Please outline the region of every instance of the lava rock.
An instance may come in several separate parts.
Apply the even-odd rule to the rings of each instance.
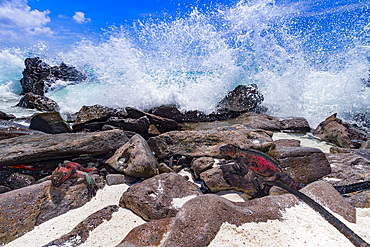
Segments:
[[[30,129],[37,130],[50,134],[70,133],[73,131],[72,130],[68,124],[63,120],[59,112],[48,112],[44,113],[38,113],[33,115],[31,119],[30,125]]]

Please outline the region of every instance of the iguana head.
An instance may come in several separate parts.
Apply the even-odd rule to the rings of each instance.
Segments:
[[[221,156],[222,155],[226,155],[233,158],[234,157],[235,157],[237,151],[237,147],[235,145],[229,144],[225,144],[227,145],[224,145],[219,148]]]
[[[60,171],[57,171],[53,172],[50,178],[51,182],[54,187],[58,187],[65,181],[68,174],[66,172]]]

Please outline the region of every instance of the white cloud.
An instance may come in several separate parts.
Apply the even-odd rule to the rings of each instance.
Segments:
[[[89,18],[85,18],[85,14],[82,12],[75,12],[75,16],[74,14],[73,18],[75,22],[80,24],[89,22],[92,20]]]
[[[31,9],[28,5],[26,0],[6,0],[0,2],[0,40],[7,38],[2,36],[6,34],[11,35],[11,37],[23,36],[28,35],[50,35],[54,32],[48,27],[44,27],[52,20],[47,16],[51,13],[47,10],[41,11],[35,9]]]

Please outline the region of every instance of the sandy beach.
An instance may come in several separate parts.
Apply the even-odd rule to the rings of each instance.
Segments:
[[[353,246],[342,234],[327,222],[317,213],[308,206],[302,203],[297,206],[286,210],[283,215],[284,221],[274,220],[261,223],[249,223],[238,227],[227,223],[224,223],[216,237],[209,246],[298,246],[319,246],[326,247],[339,246],[348,247]],[[122,194],[130,186],[123,184],[122,185],[106,186],[88,203],[82,207],[50,220],[36,227],[30,232],[6,245],[6,247],[19,247],[23,246],[34,247],[38,247],[46,244],[70,231],[79,223],[91,214],[109,205],[117,205]],[[120,208],[118,212],[113,213],[112,219],[105,222],[90,232],[90,236],[87,241],[80,245],[86,247],[98,246],[105,247],[115,246],[120,243],[130,230],[139,225],[146,222],[129,210]],[[357,208],[357,224],[349,223],[341,217],[337,215],[337,217],[365,240],[370,242],[370,209],[363,209]],[[237,193],[226,193],[224,192],[220,195],[234,201],[244,201]],[[182,200],[176,199],[176,205],[180,206],[192,197]]]

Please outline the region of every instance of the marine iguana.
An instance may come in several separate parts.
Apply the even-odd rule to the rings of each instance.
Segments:
[[[348,239],[352,242],[351,243],[358,247],[369,247],[370,245],[366,242],[349,228],[333,215],[329,212],[326,209],[316,202],[309,197],[297,190],[289,186],[278,181],[267,181],[264,183],[270,186],[271,186],[275,185],[286,190],[297,197],[323,216],[324,218],[338,230]]]
[[[53,171],[51,175],[44,178],[38,181],[41,182],[47,180],[51,180],[51,182],[54,187],[58,187],[62,184],[69,178],[75,178],[84,177],[86,180],[88,184],[88,189],[90,194],[95,194],[96,188],[96,186],[93,180],[89,174],[89,173],[97,170],[96,168],[92,168],[86,169],[81,165],[77,163],[73,162],[66,162],[62,164],[59,164],[57,168]]]
[[[266,181],[279,181],[284,184],[285,184],[294,189],[298,190],[304,187],[305,185],[296,181],[283,171],[277,162],[273,159],[267,155],[261,152],[255,150],[249,149],[241,149],[233,144],[228,144],[220,147],[220,151],[222,155],[226,155],[232,158],[237,159],[236,165],[239,165],[242,176],[246,174],[249,168],[255,173],[261,176],[269,178]],[[258,192],[251,197],[254,198],[262,197],[268,194],[272,186],[265,183],[263,188],[258,187]]]
[[[236,165],[239,165],[240,175],[245,175],[248,171],[249,168],[254,172],[259,175],[267,178],[267,181],[278,181],[294,189],[298,190],[304,187],[305,185],[296,181],[283,171],[277,162],[272,158],[266,154],[252,149],[242,149],[232,144],[228,144],[220,147],[220,151],[221,155],[225,155],[237,160]],[[370,181],[366,181],[347,185],[339,186],[332,186],[341,194],[345,194],[361,190],[370,189]],[[267,195],[272,186],[265,183],[263,188],[257,188],[258,192],[251,198],[261,197]],[[260,187],[258,183],[256,184]]]

